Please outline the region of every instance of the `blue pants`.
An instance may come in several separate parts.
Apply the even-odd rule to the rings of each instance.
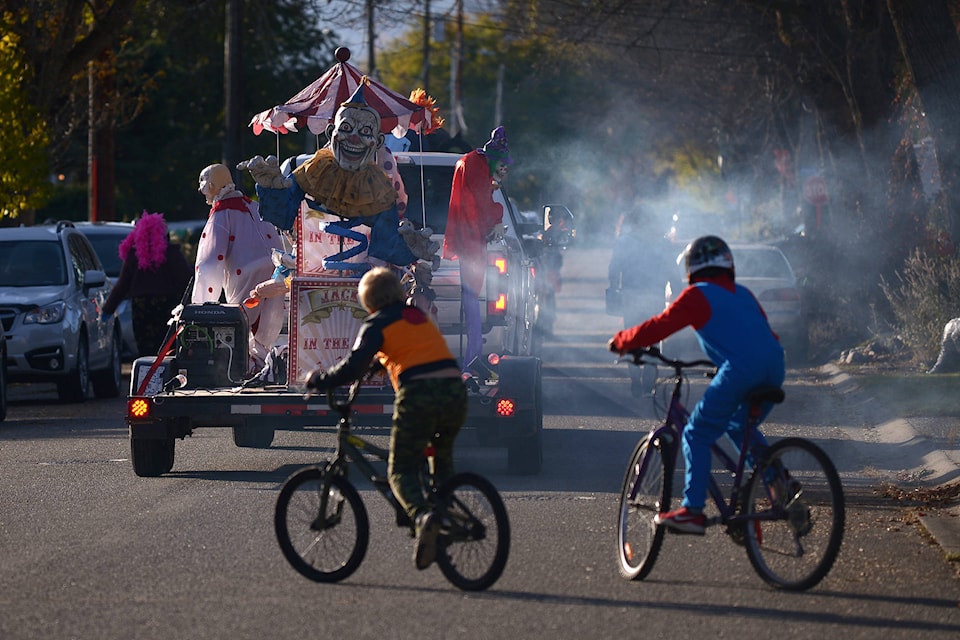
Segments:
[[[461,296],[466,334],[466,345],[462,361],[463,367],[465,371],[472,361],[482,353],[482,328],[480,304],[477,293],[462,284],[461,291]]]
[[[735,371],[728,363],[720,367],[717,374],[694,409],[683,431],[682,446],[686,465],[685,482],[682,506],[701,510],[704,506],[711,469],[711,446],[723,435],[727,435],[739,453],[743,441],[744,431],[749,415],[749,404],[745,402],[746,395],[755,388],[763,386],[782,386],[785,376],[782,356],[772,358],[766,365],[755,366],[751,372]],[[755,444],[766,447],[766,441],[758,429],[755,433]],[[769,413],[774,405],[767,403],[763,408],[761,422]]]

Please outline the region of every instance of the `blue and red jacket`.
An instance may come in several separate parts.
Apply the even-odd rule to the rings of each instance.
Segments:
[[[706,355],[717,366],[728,364],[735,369],[743,370],[768,361],[771,356],[782,358],[783,351],[776,334],[772,331],[764,311],[750,290],[736,283],[726,274],[694,281],[661,313],[636,326],[617,332],[611,343],[613,349],[622,353],[652,345],[688,326],[693,328]]]

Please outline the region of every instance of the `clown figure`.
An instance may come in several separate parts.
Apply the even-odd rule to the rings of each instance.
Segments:
[[[272,249],[282,249],[280,237],[275,227],[261,219],[257,203],[252,201],[237,190],[229,170],[224,164],[212,164],[201,171],[199,178],[199,190],[211,207],[209,216],[198,244],[192,300],[195,304],[220,301],[222,292],[228,304],[241,304],[258,284],[271,278],[275,268],[271,258]],[[262,299],[254,308],[245,308],[250,334],[248,371],[259,371],[263,365],[267,354],[277,341],[284,319],[283,297]]]
[[[352,97],[341,105],[326,132],[330,142],[293,170],[290,186],[277,189],[275,180],[280,173],[279,169],[265,164],[244,163],[257,183],[257,192],[265,219],[294,222],[302,200],[309,196],[308,204],[314,209],[339,216],[341,220],[326,227],[327,232],[334,233],[360,225],[366,225],[371,229],[367,254],[370,263],[405,266],[413,263],[416,259],[398,232],[398,192],[392,180],[378,163],[378,152],[384,144],[384,135],[380,132],[381,119],[376,110],[367,105],[363,95],[365,83],[361,82]]]
[[[506,176],[511,161],[504,128],[498,127],[492,131],[490,140],[480,149],[476,149],[464,155],[457,163],[454,171],[449,208],[449,212],[442,253],[444,259],[459,261],[461,280],[461,296],[467,336],[466,348],[462,363],[466,369],[481,354],[482,342],[481,310],[478,296],[483,287],[486,269],[488,240],[502,238],[502,230],[503,206],[493,200],[493,195]]]

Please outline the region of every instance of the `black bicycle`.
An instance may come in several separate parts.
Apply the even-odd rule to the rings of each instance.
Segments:
[[[341,402],[332,388],[327,393],[329,406],[339,413],[336,450],[331,461],[298,470],[286,480],[278,496],[274,518],[275,532],[284,557],[301,575],[318,582],[337,582],[350,576],[361,564],[369,543],[369,519],[359,493],[347,476],[349,467],[355,465],[395,510],[397,525],[408,530],[412,538],[416,528],[392,492],[386,476],[386,461],[390,451],[350,432],[352,407],[361,385],[359,380],[351,385],[345,399]],[[434,449],[431,443],[426,447],[424,470],[421,478],[424,494],[442,525],[437,542],[436,561],[446,579],[462,590],[483,590],[495,583],[505,568],[510,546],[510,526],[503,501],[492,483],[476,473],[459,472],[437,488],[434,481]]]
[[[707,525],[721,524],[736,543],[743,546],[754,569],[762,579],[774,587],[790,590],[807,590],[823,580],[838,555],[843,536],[845,517],[844,497],[838,473],[828,456],[815,443],[791,436],[761,448],[756,433],[764,403],[781,403],[785,394],[779,386],[755,389],[747,398],[751,408],[742,446],[736,459],[717,444],[712,449],[720,467],[711,474],[708,494],[718,514],[707,519]],[[617,531],[618,570],[625,579],[643,579],[651,572],[663,542],[665,526],[654,524],[654,515],[670,511],[682,430],[690,415],[681,402],[686,369],[715,366],[707,360],[686,362],[665,358],[655,347],[632,352],[627,359],[638,366],[658,361],[673,370],[673,387],[663,424],[643,436],[631,456],[622,485]],[[682,488],[682,475],[676,479]]]

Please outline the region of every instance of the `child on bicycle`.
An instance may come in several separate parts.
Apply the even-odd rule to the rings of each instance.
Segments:
[[[652,345],[687,326],[692,326],[705,353],[719,369],[692,412],[683,432],[682,446],[686,465],[685,484],[681,508],[657,515],[654,521],[675,532],[701,534],[705,531],[704,507],[711,466],[711,445],[725,433],[739,449],[749,412],[745,397],[752,390],[761,386],[781,386],[785,378],[784,352],[759,303],[747,288],[736,283],[733,255],[726,243],[717,236],[702,236],[685,247],[684,258],[689,286],[662,312],[631,328],[618,332],[609,342],[609,350],[622,354]],[[758,430],[756,434],[761,447],[767,444]],[[765,405],[761,420],[773,408]]]
[[[435,448],[435,478],[438,485],[453,475],[453,443],[467,416],[467,395],[458,364],[439,329],[421,309],[406,304],[406,295],[396,274],[387,267],[375,267],[363,275],[358,286],[359,301],[369,315],[365,318],[350,353],[325,373],[319,367],[308,374],[307,387],[320,390],[343,385],[358,379],[366,373],[375,357],[386,370],[395,391],[395,400],[388,461],[388,478],[391,489],[415,525],[416,539],[414,561],[418,569],[426,569],[435,560],[437,536],[440,526],[439,518],[430,510],[419,480],[426,445],[433,440]]]

